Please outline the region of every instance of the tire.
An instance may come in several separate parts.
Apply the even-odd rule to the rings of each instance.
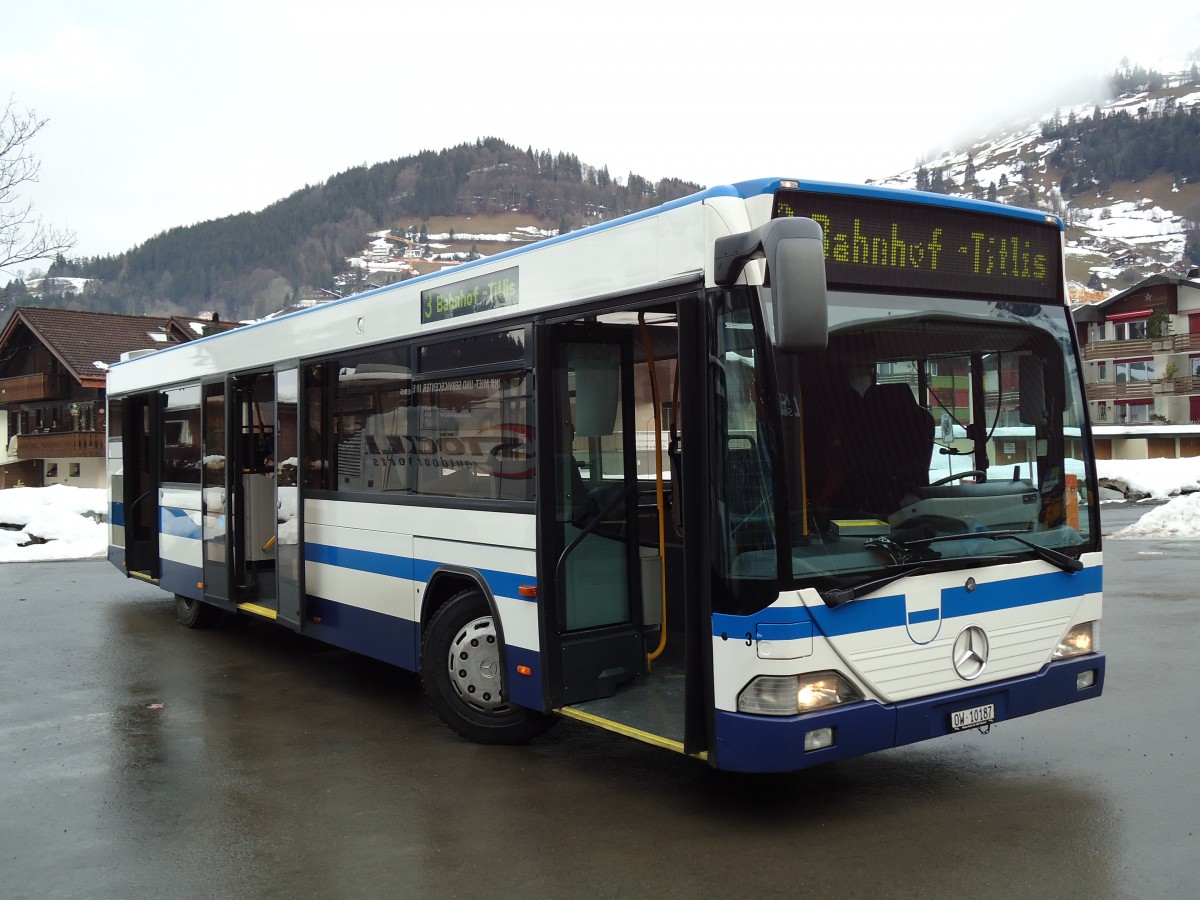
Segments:
[[[493,744],[523,743],[543,732],[555,722],[554,718],[507,702],[503,692],[501,647],[488,603],[480,591],[471,588],[454,595],[431,619],[422,643],[421,665],[423,685],[435,712],[454,731],[475,742]]]
[[[212,627],[221,621],[223,614],[221,610],[205,602],[188,598],[176,593],[175,598],[176,611],[179,622],[186,627],[194,629],[202,629]]]

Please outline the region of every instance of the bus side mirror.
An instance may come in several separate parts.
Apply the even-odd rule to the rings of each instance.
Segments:
[[[761,289],[761,301],[768,331],[775,346],[782,351],[818,350],[827,347],[828,333],[827,297],[823,233],[816,221],[805,218],[777,218],[751,232],[718,238],[715,245],[714,280],[717,285],[725,286],[734,284],[750,260],[764,257],[767,264],[767,285]]]
[[[770,287],[770,305],[763,311],[773,313],[775,346],[783,351],[818,350],[826,348],[828,337],[827,295],[823,237],[821,227],[811,219],[787,218],[771,220],[763,242]]]

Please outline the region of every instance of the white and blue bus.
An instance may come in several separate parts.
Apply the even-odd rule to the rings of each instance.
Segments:
[[[737,771],[787,771],[996,723],[1101,695],[1106,659],[1096,651],[1102,576],[1096,479],[1077,346],[1066,303],[1061,221],[1038,212],[914,192],[774,179],[713,188],[676,202],[435,274],[126,360],[108,373],[112,564],[173,594],[182,624],[198,628],[230,615],[248,615],[420,673],[434,710],[458,733],[481,742],[524,742],[564,715]]]

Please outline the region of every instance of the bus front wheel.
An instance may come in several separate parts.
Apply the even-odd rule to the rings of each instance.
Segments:
[[[526,742],[553,724],[554,718],[507,702],[503,691],[501,650],[498,633],[488,604],[481,591],[470,589],[458,593],[433,615],[422,643],[421,669],[424,688],[435,711],[452,729],[468,739],[483,743],[508,744]]]
[[[176,611],[179,622],[186,627],[196,629],[208,628],[218,623],[222,616],[222,611],[210,604],[176,594],[175,599]]]

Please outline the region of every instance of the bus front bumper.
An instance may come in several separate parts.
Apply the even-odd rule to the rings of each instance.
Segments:
[[[1101,695],[1106,662],[1104,654],[1093,654],[1075,659],[1052,662],[1036,674],[893,704],[862,702],[804,715],[773,717],[716,710],[716,751],[708,756],[718,769],[745,772],[785,772],[955,733],[951,721],[954,713],[993,704],[995,724]],[[807,734],[831,728],[831,744],[819,749],[805,750]]]

